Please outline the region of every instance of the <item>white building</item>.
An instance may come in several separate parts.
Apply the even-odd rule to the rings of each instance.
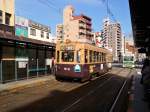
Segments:
[[[15,16],[15,32],[16,36],[20,36],[33,39],[38,40],[49,42],[53,42],[55,38],[53,37],[55,36],[52,36],[50,29],[48,26],[44,25],[41,24],[25,18],[17,16]]]
[[[29,20],[28,35],[29,38],[35,39],[43,41],[51,42],[51,40],[50,37],[51,39],[50,28],[49,27],[38,23],[31,20]]]
[[[102,34],[104,38],[104,47],[107,49],[111,50],[113,55],[113,60],[115,61],[119,61],[121,57],[122,53],[122,39],[121,26],[119,22],[112,22],[108,19],[110,18],[106,18],[105,20],[104,18],[103,25],[103,29]]]

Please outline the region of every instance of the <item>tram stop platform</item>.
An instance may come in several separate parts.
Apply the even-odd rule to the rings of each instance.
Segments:
[[[38,86],[43,84],[55,78],[54,77],[53,75],[47,75],[49,76],[45,76],[33,78],[24,80],[11,82],[4,84],[0,84],[0,95],[2,95],[9,94],[9,93],[17,91],[21,89],[25,89],[25,88]]]
[[[146,101],[148,100],[144,97],[144,88],[142,84],[140,84],[141,76],[141,69],[136,69],[136,71],[133,77],[133,79],[130,93],[129,98],[129,102],[128,111],[126,112],[150,112],[150,101]]]

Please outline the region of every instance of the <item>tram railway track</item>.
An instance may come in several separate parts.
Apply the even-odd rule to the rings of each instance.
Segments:
[[[70,109],[75,107],[74,106],[81,102],[81,101],[85,99],[89,96],[93,94],[99,89],[109,82],[113,77],[114,77],[116,76],[111,76],[107,78],[106,79],[106,80],[98,86],[92,90],[87,93],[87,94],[82,97],[81,97],[75,101],[75,102],[71,104],[61,111],[62,112],[76,112],[76,110],[71,111],[73,110]],[[106,77],[109,73],[105,73],[105,74],[97,78],[100,78],[101,79]],[[120,74],[118,73],[122,72],[123,69],[120,70],[116,72],[115,70],[114,74]],[[78,112],[82,112],[82,110],[80,111],[81,110],[77,110]],[[85,111],[87,111],[86,109]]]
[[[2,109],[2,112],[27,112],[25,111],[32,112],[82,112],[84,111],[89,112],[97,112],[97,110],[103,110],[106,112],[105,110],[109,110],[113,102],[112,97],[110,98],[108,97],[114,95],[114,90],[112,87],[122,84],[122,82],[118,77],[118,80],[116,74],[120,74],[124,72],[125,71],[121,68],[122,69],[116,69],[109,72],[84,83],[70,82],[60,82],[53,80],[51,83],[53,82],[53,84],[46,84],[39,87],[31,88],[23,90],[23,91],[16,95],[14,92],[14,97],[11,98],[11,96],[5,97],[6,99],[5,104],[8,109]],[[14,105],[13,102],[14,100],[18,105],[19,106]],[[118,92],[120,88],[121,87],[117,87]],[[110,101],[107,101],[107,96]],[[7,101],[9,102],[11,102],[7,105]],[[2,104],[5,102],[0,102]],[[118,82],[119,83],[115,83],[113,82]],[[116,95],[118,93],[116,92],[115,92]],[[103,111],[99,111],[102,112],[104,112]],[[111,91],[113,92],[108,92]],[[106,107],[104,106],[107,105]],[[90,107],[91,109],[88,108]]]
[[[132,75],[131,74],[132,70],[130,68],[130,72],[129,72],[127,77],[126,80],[125,79],[118,93],[115,97],[115,99],[109,111],[110,112],[118,112],[123,111],[121,112],[125,111],[124,112],[126,111],[126,107],[124,107],[128,105],[125,103],[127,103],[128,91],[129,88],[131,83],[130,81],[133,79],[131,79]],[[125,100],[121,102],[121,98],[123,95],[124,99],[122,100]],[[122,106],[120,103],[120,102],[126,104],[126,105]],[[120,101],[119,100],[120,98]]]

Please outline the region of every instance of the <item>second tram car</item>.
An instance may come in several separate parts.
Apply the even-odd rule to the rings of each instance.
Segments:
[[[57,80],[61,78],[65,78],[80,79],[81,82],[91,79],[96,74],[102,74],[108,71],[109,68],[111,68],[111,66],[108,66],[107,61],[109,62],[109,65],[111,65],[112,60],[112,56],[109,51],[103,48],[100,48],[90,44],[85,43],[71,42],[69,43],[57,43],[56,48],[56,71],[55,75]]]

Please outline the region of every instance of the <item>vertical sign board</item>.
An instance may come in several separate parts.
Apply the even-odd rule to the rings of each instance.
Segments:
[[[96,32],[95,35],[95,42],[96,46],[100,47],[104,47],[104,39],[101,32]]]
[[[15,35],[17,36],[28,37],[28,20],[22,17],[16,16],[15,19]]]

